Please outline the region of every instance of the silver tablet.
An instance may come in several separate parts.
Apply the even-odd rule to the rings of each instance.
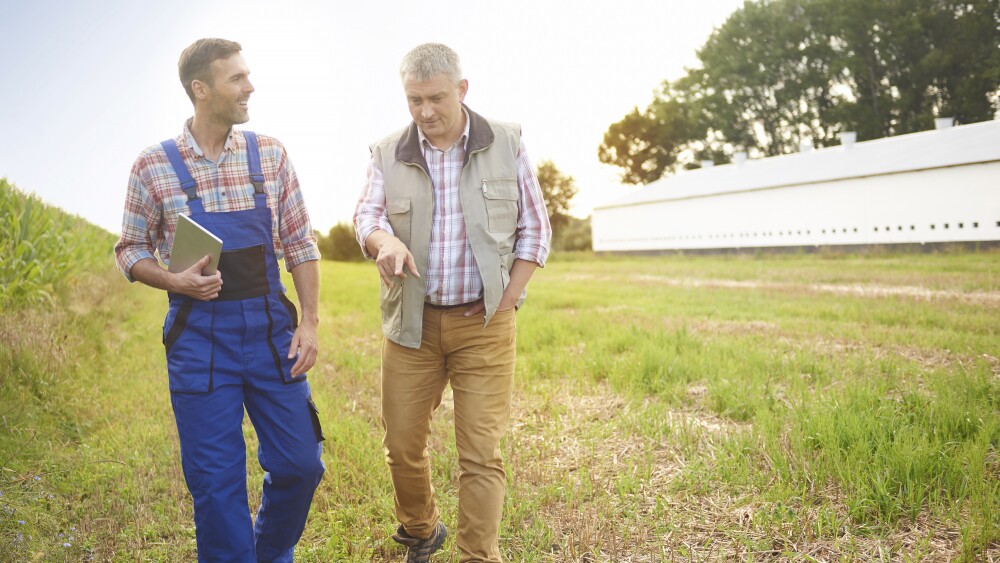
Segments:
[[[178,214],[176,229],[168,269],[171,273],[178,273],[189,268],[207,255],[210,256],[210,262],[202,271],[202,275],[211,275],[216,272],[223,244],[223,241],[190,218],[182,214]]]

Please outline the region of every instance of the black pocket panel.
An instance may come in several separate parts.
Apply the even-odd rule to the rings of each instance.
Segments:
[[[221,301],[239,300],[262,296],[269,293],[269,286],[266,273],[265,250],[264,244],[244,248],[221,252],[218,269],[222,274],[223,285],[217,299]]]

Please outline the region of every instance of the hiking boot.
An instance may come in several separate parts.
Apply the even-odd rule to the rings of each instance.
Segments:
[[[426,539],[422,539],[411,536],[407,533],[402,525],[398,526],[397,532],[391,537],[397,542],[408,547],[405,563],[424,563],[429,562],[431,554],[441,548],[447,535],[447,530],[444,524],[439,521],[433,531],[430,537]]]

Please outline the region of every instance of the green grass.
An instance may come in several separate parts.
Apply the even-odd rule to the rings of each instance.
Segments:
[[[1000,555],[1000,253],[980,253],[627,258],[557,255],[532,281],[527,304],[518,314],[518,371],[511,427],[504,444],[509,483],[501,546],[511,561],[774,560],[989,560]],[[0,317],[2,381],[0,396],[0,509],[0,552],[29,560],[187,561],[195,557],[189,500],[182,479],[159,334],[166,301],[162,294],[106,272],[61,297],[56,310],[5,312]],[[323,454],[327,469],[296,557],[301,561],[391,561],[402,557],[389,535],[394,530],[391,489],[380,446],[378,387],[379,328],[376,273],[371,264],[323,262],[321,358],[309,377],[327,437]],[[434,422],[434,476],[445,523],[456,527],[457,479],[452,412],[446,400]],[[250,454],[251,490],[259,488],[261,473]],[[452,539],[437,561],[458,561]],[[248,451],[257,447],[247,424]]]

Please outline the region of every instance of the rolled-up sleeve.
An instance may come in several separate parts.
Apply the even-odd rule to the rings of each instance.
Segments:
[[[282,145],[277,175],[281,195],[279,211],[279,233],[286,269],[290,271],[299,264],[320,259],[320,253],[302,192],[293,166]]]
[[[129,282],[135,281],[131,274],[132,267],[141,260],[149,258],[155,259],[155,244],[153,240],[154,233],[150,233],[150,225],[160,225],[159,209],[155,204],[143,176],[144,167],[141,158],[134,163],[129,176],[123,215],[121,235],[114,248],[116,266]]]
[[[519,190],[519,215],[516,240],[514,248],[515,257],[519,259],[534,262],[543,268],[549,254],[552,232],[543,195],[523,141],[520,144],[516,161],[517,179]]]
[[[357,204],[353,220],[356,233],[357,240],[365,257],[369,260],[373,258],[368,251],[365,245],[366,238],[379,229],[394,234],[388,220],[383,173],[372,159],[368,168],[366,182],[361,195]]]

